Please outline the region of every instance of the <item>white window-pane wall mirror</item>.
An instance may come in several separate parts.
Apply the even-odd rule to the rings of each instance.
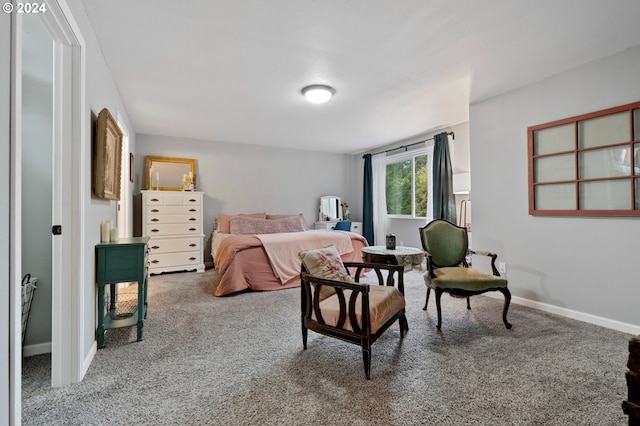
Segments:
[[[529,176],[529,213],[533,215],[586,216],[640,216],[640,187],[640,102],[630,104],[534,126],[528,128]]]
[[[630,191],[630,182],[627,180],[602,180],[598,181],[584,182],[580,183],[580,208],[587,210],[613,210],[628,209],[632,208],[629,195]]]
[[[536,186],[536,199],[538,204],[535,206],[540,210],[565,210],[567,211],[576,209],[576,189],[575,184],[571,183],[572,184],[564,184],[542,185]]]
[[[630,141],[630,121],[628,112],[623,112],[615,114],[606,115],[578,122],[579,148],[592,148],[615,143],[626,142]]]
[[[538,158],[535,162],[535,166],[536,182],[549,182],[569,180],[575,180],[575,156],[572,154],[564,154]]]
[[[575,149],[575,134],[574,125],[570,123],[565,125],[558,126],[539,130],[535,134],[535,155],[541,155],[573,150]]]

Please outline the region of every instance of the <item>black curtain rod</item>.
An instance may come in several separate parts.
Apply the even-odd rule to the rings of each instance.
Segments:
[[[434,140],[434,137],[427,139],[417,142],[406,145],[402,145],[398,147],[379,152],[371,154],[373,156],[390,152],[401,149],[405,148],[405,151],[410,147],[421,144],[428,141]],[[450,135],[455,141],[455,135],[453,131],[449,132],[447,132],[447,135]],[[364,154],[363,157],[364,159]]]

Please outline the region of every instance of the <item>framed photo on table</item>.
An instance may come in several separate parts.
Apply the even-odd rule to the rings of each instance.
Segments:
[[[94,168],[93,185],[95,194],[101,198],[111,200],[119,200],[121,192],[122,142],[123,134],[107,108],[104,108],[99,114],[96,126],[96,132],[94,158]]]

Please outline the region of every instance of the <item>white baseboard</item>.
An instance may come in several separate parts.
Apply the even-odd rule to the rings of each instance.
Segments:
[[[80,379],[81,381],[84,377],[89,368],[89,367],[97,352],[97,342],[95,339],[94,341],[89,352],[85,358],[82,364],[80,374]]]
[[[640,334],[640,326],[626,323],[581,312],[548,304],[515,296],[512,296],[511,302],[517,304],[529,307],[557,315],[585,322],[611,329],[635,335]],[[503,299],[503,295],[496,292],[484,293],[483,295],[499,299]]]
[[[51,342],[46,342],[46,343],[24,346],[22,352],[22,357],[24,358],[28,357],[42,354],[51,353]],[[94,342],[89,352],[83,361],[81,366],[80,377],[81,381],[88,370],[88,369],[94,357],[97,352],[97,341]]]
[[[51,353],[51,342],[45,342],[45,343],[23,346],[22,351],[22,356],[23,358],[42,354]]]

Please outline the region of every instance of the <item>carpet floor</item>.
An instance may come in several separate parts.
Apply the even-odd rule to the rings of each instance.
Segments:
[[[464,300],[443,296],[443,330],[437,332],[435,302],[431,300],[428,312],[422,310],[425,293],[421,270],[404,274],[409,332],[402,340],[396,323],[373,346],[371,381],[365,380],[360,347],[310,332],[308,349],[303,351],[300,327],[300,289],[245,293],[220,299],[211,295],[218,275],[214,269],[199,273],[177,273],[152,276],[149,283],[149,308],[142,342],[135,342],[135,328],[111,330],[105,334],[106,348],[98,351],[82,383],[51,389],[50,354],[23,359],[23,425],[40,425],[408,425],[627,425],[627,420],[620,407],[627,394],[625,375],[630,335],[513,304],[508,315],[513,328],[507,331],[501,320],[502,298],[478,296],[471,299],[472,310],[468,311]]]

